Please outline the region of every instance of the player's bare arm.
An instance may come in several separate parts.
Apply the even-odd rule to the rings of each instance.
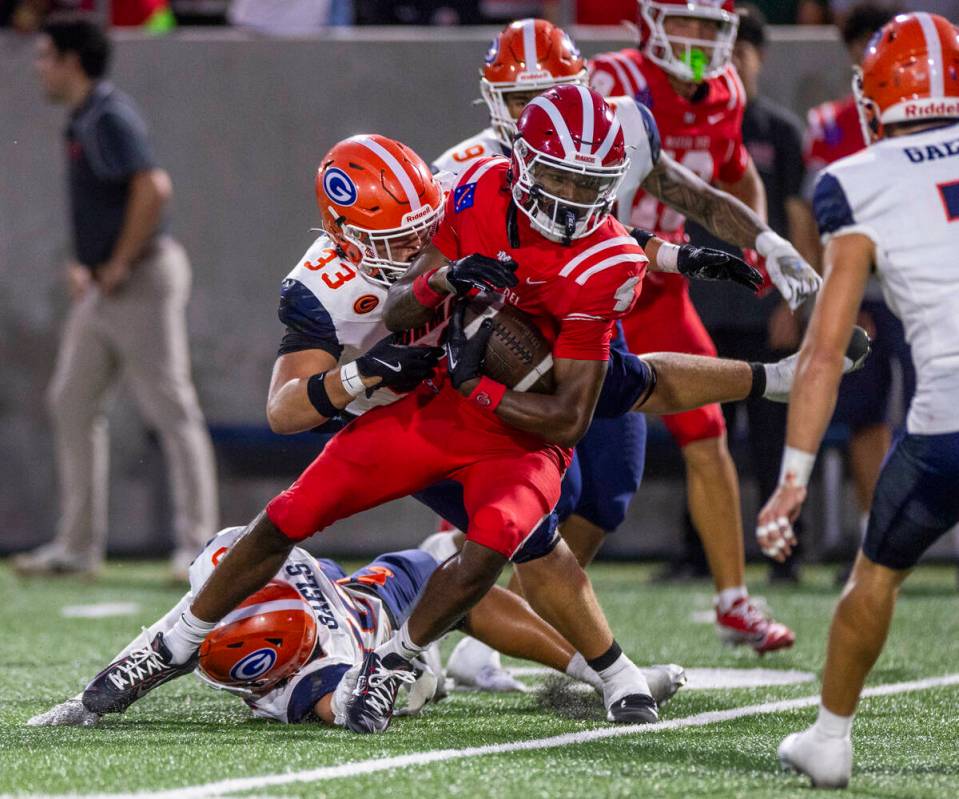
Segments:
[[[851,336],[874,257],[874,243],[867,237],[855,232],[830,239],[824,254],[825,280],[799,355],[796,377],[790,397],[786,446],[779,486],[758,516],[757,536],[764,551],[779,560],[785,559],[796,544],[791,525],[798,516],[806,496],[806,485],[813,462],[834,409],[842,368],[843,355]]]
[[[740,247],[752,248],[757,238],[767,228],[762,219],[749,207],[731,195],[714,187],[662,152],[658,161],[641,186],[665,203],[692,219],[722,240]]]
[[[473,291],[495,291],[515,285],[515,262],[503,261],[476,254],[450,262],[436,246],[430,245],[414,262],[412,266],[390,289],[384,311],[384,321],[389,330],[402,331],[424,324],[432,318],[437,308],[451,295],[464,296]]]
[[[272,431],[279,434],[291,434],[308,430],[327,421],[328,417],[321,415],[309,400],[308,381],[314,374],[330,372],[337,364],[337,360],[329,352],[319,349],[311,349],[284,354],[278,357],[274,364],[267,401],[267,420]],[[326,381],[328,395],[332,404],[343,409],[353,399],[344,389],[338,375]]]
[[[719,188],[738,200],[754,212],[763,222],[763,227],[766,228],[767,208],[767,202],[765,188],[752,159],[748,158],[746,162],[746,167],[742,176],[736,182],[718,182]]]

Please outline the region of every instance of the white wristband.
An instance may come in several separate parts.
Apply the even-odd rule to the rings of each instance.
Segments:
[[[351,396],[355,398],[362,394],[366,389],[358,370],[358,366],[354,360],[340,367],[340,377],[344,390]]]
[[[679,245],[665,243],[660,245],[657,253],[656,260],[657,265],[661,271],[673,273],[678,273],[678,258],[680,249]]]
[[[810,478],[816,458],[816,454],[807,452],[788,446],[784,449],[779,480],[779,485],[788,485],[796,487],[806,487]]]
[[[772,230],[768,229],[762,232],[757,236],[754,247],[759,254],[764,258],[769,256],[774,250],[790,246],[788,242],[781,236]]]

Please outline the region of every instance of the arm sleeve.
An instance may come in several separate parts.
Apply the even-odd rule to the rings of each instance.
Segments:
[[[335,663],[322,666],[294,678],[297,682],[290,695],[287,710],[287,722],[293,724],[314,720],[313,709],[317,701],[328,694],[333,693],[345,674],[350,668],[350,663]]]
[[[839,180],[830,172],[826,171],[821,174],[816,184],[813,199],[813,211],[822,240],[824,244],[834,235],[846,233],[859,233],[870,238],[879,246],[879,237],[871,227],[859,223],[854,217],[853,209]]]
[[[154,168],[156,164],[147,135],[146,125],[130,111],[106,112],[97,120],[94,132],[95,147],[90,150],[90,162],[98,177],[104,180],[122,181],[137,173]]]
[[[288,278],[282,283],[278,316],[286,328],[278,353],[280,355],[310,349],[320,349],[328,352],[339,361],[343,349],[337,338],[335,325],[329,313],[318,298],[305,286],[297,280]]]

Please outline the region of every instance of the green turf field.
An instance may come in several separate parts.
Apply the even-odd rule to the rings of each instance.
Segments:
[[[157,690],[122,717],[112,717],[96,729],[27,728],[24,720],[75,693],[112,653],[174,603],[180,592],[164,583],[160,565],[114,564],[99,583],[21,581],[0,563],[0,592],[4,605],[0,623],[0,794],[29,795],[163,793],[168,796],[415,796],[576,797],[809,797],[801,778],[779,774],[774,752],[781,736],[813,719],[813,707],[673,729],[657,729],[559,746],[554,741],[532,750],[436,755],[445,759],[390,768],[390,757],[536,740],[568,733],[607,729],[597,701],[574,694],[558,708],[544,709],[538,694],[499,696],[457,693],[416,719],[399,719],[386,735],[365,738],[313,726],[289,727],[250,719],[243,703],[187,677]],[[705,583],[665,588],[645,584],[647,569],[626,565],[601,565],[591,573],[621,643],[638,662],[676,662],[688,667],[774,668],[818,672],[835,593],[829,570],[808,570],[799,589],[766,589],[755,575],[754,588],[798,634],[794,650],[759,658],[750,651],[721,648],[710,625],[695,621],[694,614],[709,609],[709,586]],[[849,797],[959,797],[959,685],[867,699],[854,727],[857,763]],[[959,613],[953,568],[926,567],[907,584],[888,646],[869,683],[876,686],[959,672]],[[681,691],[662,715],[672,722],[707,712],[815,695],[817,682],[785,686]],[[108,602],[137,602],[136,615],[90,619],[63,617],[63,606]],[[311,771],[296,782],[246,779]],[[238,782],[211,787],[211,783],[233,779]]]

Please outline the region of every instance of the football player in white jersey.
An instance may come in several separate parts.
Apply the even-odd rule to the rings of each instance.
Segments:
[[[778,748],[782,765],[808,775],[816,786],[844,787],[852,771],[851,725],[862,687],[886,640],[899,586],[930,545],[959,521],[959,264],[959,31],[945,18],[925,12],[898,16],[871,40],[854,83],[868,148],[826,167],[815,188],[814,209],[825,244],[825,281],[801,350],[797,376],[791,395],[786,444],[778,488],[759,515],[757,533],[766,553],[782,559],[796,543],[791,523],[799,513],[821,439],[832,414],[840,378],[838,365],[871,271],[876,272],[889,307],[902,319],[917,371],[917,386],[904,431],[887,457],[876,488],[864,541],[836,610],[831,627],[818,718],[808,730],[788,736]]]
[[[440,534],[430,537],[420,549],[386,553],[349,575],[334,560],[313,558],[306,550],[295,547],[275,577],[221,622],[204,643],[194,663],[196,676],[212,687],[240,696],[255,716],[285,723],[319,722],[343,725],[342,712],[354,681],[343,677],[362,662],[365,651],[384,643],[402,623],[427,580],[440,563],[456,551],[451,535]],[[526,602],[502,588],[494,588],[467,616],[462,627],[518,657],[532,658],[598,688],[602,682],[559,634],[536,616]],[[126,670],[114,670],[111,680],[124,682],[133,671],[150,674],[149,640],[159,632],[167,632],[209,577],[217,564],[244,530],[233,526],[215,536],[189,568],[190,591],[171,609],[115,656],[111,663],[139,650],[143,656],[128,662]],[[85,707],[80,694],[28,720],[30,726],[94,726],[103,716]],[[409,681],[409,695],[405,713],[414,714],[436,696],[441,669],[433,651]],[[662,705],[686,681],[679,666],[657,666],[644,670],[655,699]]]

